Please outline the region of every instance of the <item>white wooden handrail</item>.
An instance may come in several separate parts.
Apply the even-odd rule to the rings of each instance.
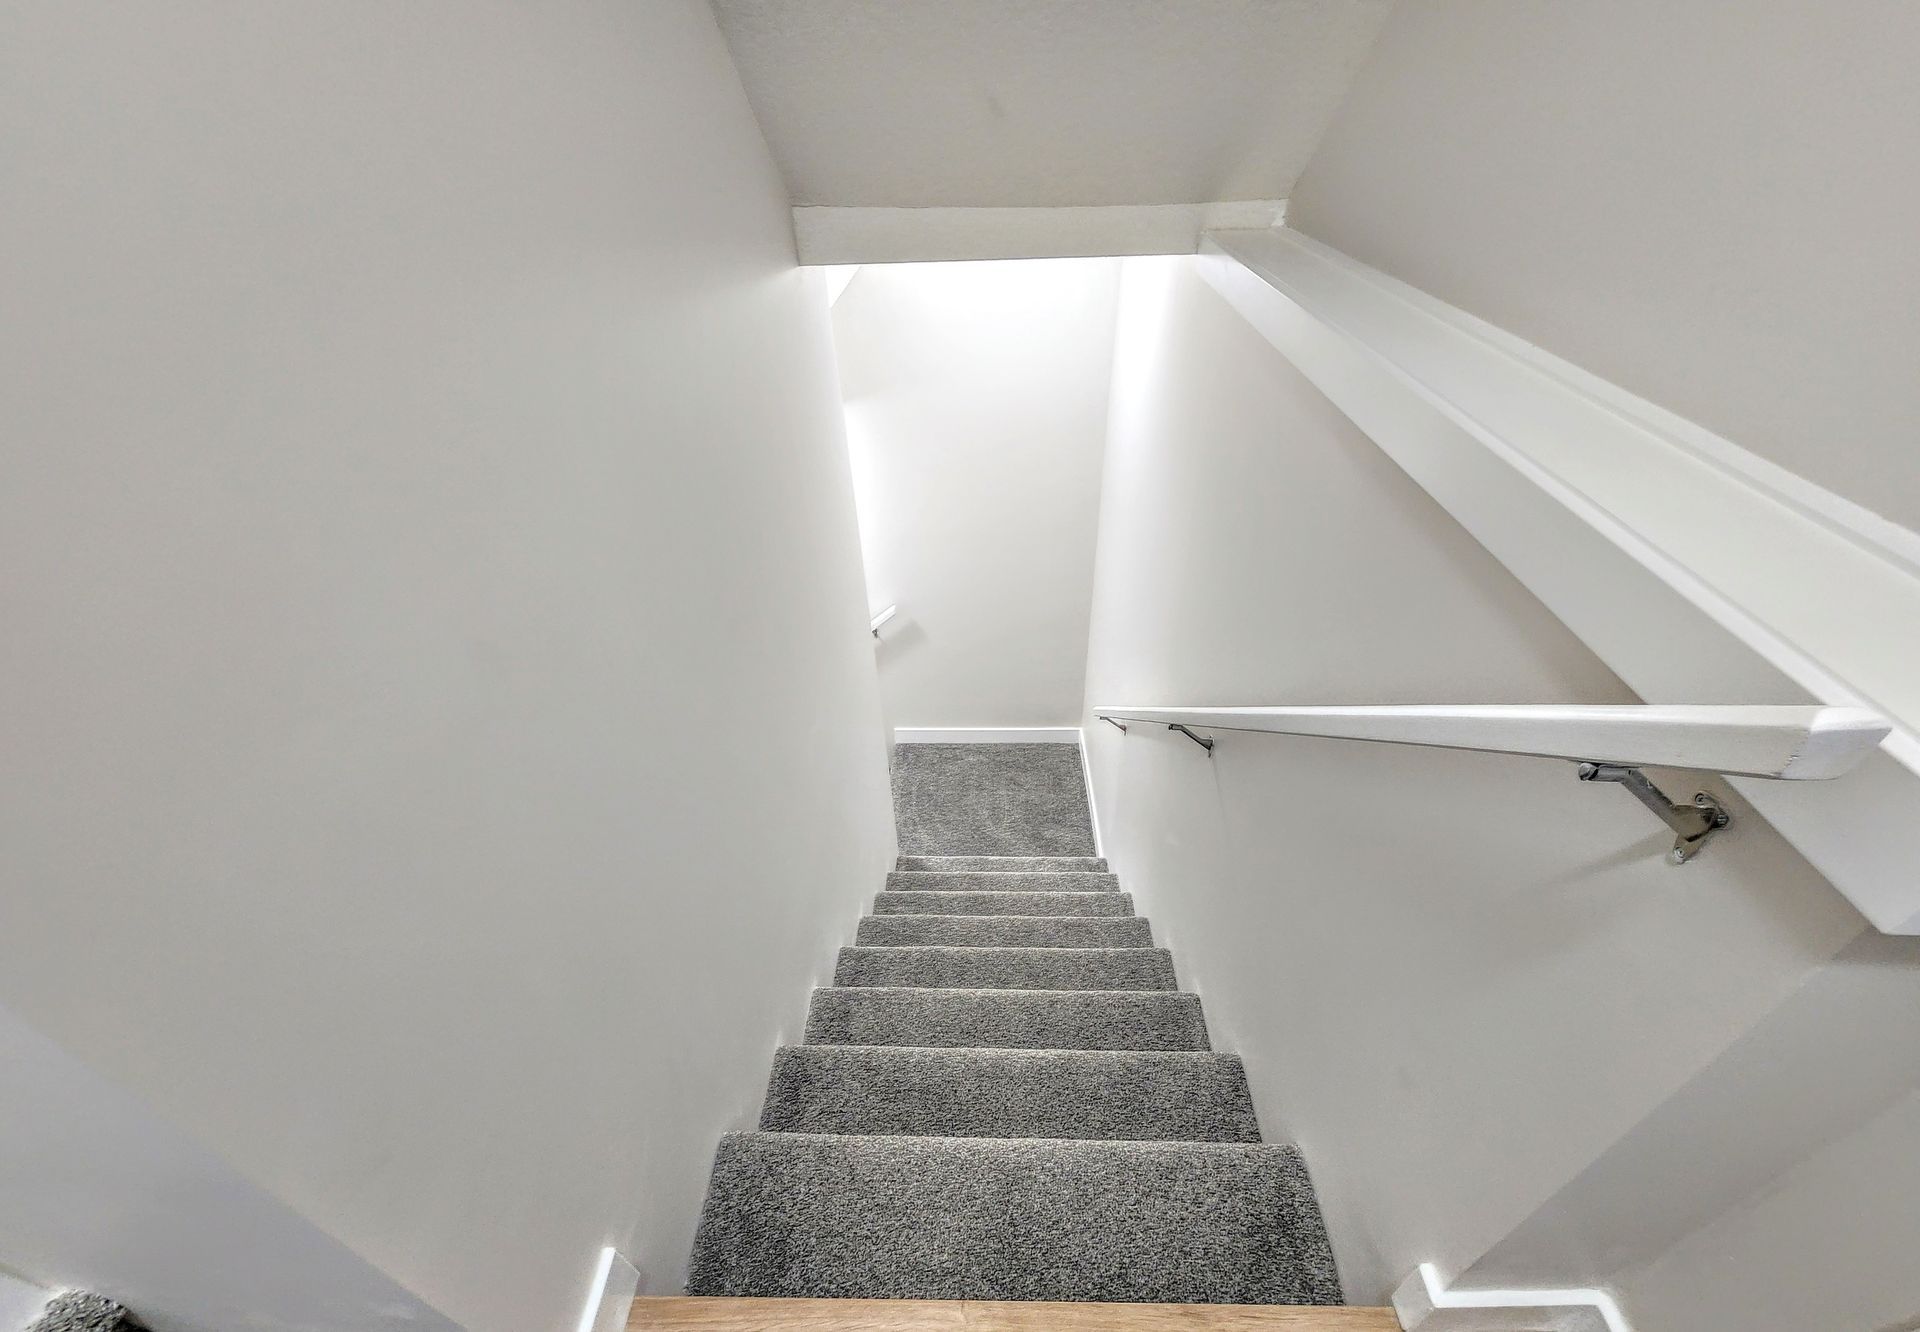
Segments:
[[[1892,723],[1888,735],[1842,783],[1730,778],[1759,811],[1878,929],[1920,936],[1920,583],[1920,536],[1616,385],[1304,235],[1280,228],[1209,234],[1198,262],[1201,275],[1231,306],[1631,688],[1644,697],[1730,704],[1791,699],[1875,711]]]
[[[870,617],[870,631],[874,637],[878,637],[882,627],[894,618],[898,612],[898,604],[889,605]]]
[[[1286,707],[1151,707],[1115,705],[1095,708],[1096,717],[1117,722],[1133,721],[1199,729],[1260,732],[1514,754],[1635,767],[1666,767],[1783,780],[1824,780],[1842,775],[1875,749],[1891,728],[1885,719],[1866,709],[1818,706],[1521,705],[1409,705]]]
[[[1643,766],[1679,768],[1771,779],[1822,780],[1841,775],[1877,748],[1890,729],[1886,720],[1865,709],[1814,706],[1496,705],[1383,705],[1295,707],[1102,707],[1094,715],[1126,731],[1129,723],[1159,724],[1184,735],[1212,755],[1217,742],[1194,729],[1260,732],[1575,760],[1582,782],[1619,783],[1676,834],[1670,859],[1685,864],[1732,818],[1717,797],[1702,790],[1687,805],[1670,800],[1642,771]]]

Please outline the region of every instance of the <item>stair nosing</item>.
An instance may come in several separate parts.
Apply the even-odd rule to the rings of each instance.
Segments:
[[[901,912],[882,915],[868,914],[861,917],[862,921],[875,919],[898,920],[940,920],[963,921],[998,920],[1043,921],[1078,921],[1090,919],[1121,920],[1139,920],[1148,918],[1137,915],[1114,917],[1054,916],[1031,916],[1011,914],[993,915],[978,914],[974,915],[946,913],[915,913]]]
[[[784,1043],[776,1048],[776,1053],[788,1050],[819,1051],[870,1051],[888,1054],[917,1052],[950,1055],[982,1053],[1015,1057],[1057,1055],[1086,1056],[1200,1058],[1244,1062],[1243,1056],[1233,1051],[1193,1050],[1086,1048],[1068,1047],[923,1046],[842,1044],[824,1045],[803,1043]],[[840,1135],[845,1136],[923,1136],[919,1135]],[[1064,1139],[1068,1141],[1107,1141],[1100,1139]],[[1170,1139],[1164,1141],[1188,1141],[1184,1139]],[[1086,993],[1050,991],[1049,993]],[[1134,994],[1143,992],[1128,991],[1123,993]]]
[[[839,991],[869,995],[896,992],[918,994],[940,993],[993,995],[997,996],[1028,994],[1052,996],[1065,995],[1111,995],[1135,998],[1142,996],[1182,996],[1199,1000],[1197,992],[1185,990],[1035,989],[1024,987],[972,987],[854,986],[824,985],[815,987],[815,993],[826,991]],[[975,1048],[971,1047],[945,1047],[950,1048]],[[981,1048],[1006,1048],[1002,1047],[976,1047]]]
[[[1044,953],[1068,953],[1079,955],[1104,952],[1135,953],[1147,952],[1170,953],[1170,949],[1157,945],[1098,945],[1087,947],[1072,947],[1055,945],[985,945],[922,944],[853,944],[842,946],[841,952],[857,949],[879,949],[962,952],[973,954],[992,951]],[[1131,918],[1043,917],[1014,917],[1010,919],[1044,920],[1125,919]],[[961,917],[955,919],[1004,919],[1000,917]]]
[[[726,1130],[722,1138],[745,1138],[775,1135],[786,1137],[846,1140],[864,1145],[896,1139],[917,1142],[952,1142],[983,1146],[995,1143],[1035,1143],[1067,1151],[1076,1145],[1109,1148],[1118,1148],[1137,1145],[1167,1151],[1188,1147],[1212,1150],[1283,1154],[1304,1157],[1298,1141],[1229,1142],[1181,1139],[1094,1139],[933,1134],[842,1134],[770,1129]],[[1111,1052],[1116,1053],[1156,1053],[1152,1052]]]

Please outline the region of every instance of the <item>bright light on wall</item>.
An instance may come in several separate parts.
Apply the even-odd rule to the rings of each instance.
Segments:
[[[820,268],[824,276],[827,304],[830,309],[836,304],[859,271],[861,265],[827,265]]]
[[[1136,419],[1141,394],[1156,381],[1153,370],[1161,355],[1173,277],[1180,268],[1193,262],[1190,256],[1142,256],[1122,260],[1119,301],[1116,318],[1109,446],[1132,433],[1115,428],[1118,424]]]
[[[860,403],[847,402],[843,404],[847,445],[869,606],[870,610],[890,604],[889,590],[877,583],[874,543],[878,530],[877,492],[875,446]]]

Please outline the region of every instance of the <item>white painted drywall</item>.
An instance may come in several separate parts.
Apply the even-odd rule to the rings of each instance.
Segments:
[[[1647,1269],[1622,1281],[1622,1295],[1638,1332],[1801,1332],[1814,1328],[1848,1332],[1906,1332],[1920,1324],[1920,1278],[1913,1260],[1915,1198],[1920,1194],[1920,1092],[1910,1090],[1876,1118],[1818,1150],[1685,1240]]]
[[[1920,650],[1920,537],[1427,295],[1289,230],[1221,235],[1219,245],[1246,253],[1258,269],[1209,251],[1200,267],[1207,281],[1636,691],[1646,698],[1730,705],[1819,699],[1881,711],[1894,728],[1845,784],[1734,783],[1880,930],[1920,933],[1920,888],[1910,869],[1920,858],[1920,723],[1903,720]]]
[[[1284,197],[1386,16],[1392,0],[972,0],[962,5],[885,0],[713,0],[716,11],[796,204],[922,208],[1185,204]]]
[[[1048,261],[865,266],[833,308],[833,325],[857,489],[870,605],[899,605],[899,616],[882,631],[879,660],[888,718],[895,727],[1077,726],[1083,691],[1093,554],[1108,403],[1118,265],[1113,259]]]
[[[1910,528],[1920,528],[1920,468],[1913,463],[1912,426],[1920,411],[1914,349],[1920,342],[1920,260],[1908,221],[1920,208],[1920,7],[1903,0],[1855,0],[1843,5],[1771,0],[1735,5],[1672,4],[1666,0],[1485,0],[1471,5],[1409,4],[1398,6],[1289,200],[1289,224],[1616,383]]]
[[[1502,1284],[1543,1272],[1577,1272],[1618,1289],[1640,1332],[1796,1332],[1811,1327],[1873,1330],[1902,1326],[1920,1310],[1920,1271],[1890,1254],[1912,1251],[1916,1232],[1911,1164],[1916,1140],[1912,1108],[1920,1083],[1920,940],[1868,933],[1822,967],[1658,1109],[1616,1142],[1473,1267],[1472,1284]]]
[[[82,1289],[101,1293],[127,1306],[152,1332],[223,1332],[249,1327],[299,1332],[459,1332],[458,1327],[138,1101],[4,1009],[0,1009],[0,1251],[6,1265],[34,1279],[43,1303],[49,1290]],[[16,1330],[27,1320],[9,1321],[8,1281],[0,1272],[0,1329]]]
[[[1106,851],[1205,1002],[1218,1048],[1244,1053],[1267,1135],[1300,1141],[1319,1189],[1350,1299],[1377,1303],[1423,1259],[1453,1276],[1511,1232],[1863,930],[1863,921],[1736,797],[1736,827],[1684,869],[1664,863],[1671,835],[1623,792],[1581,785],[1566,762],[1224,732],[1211,758],[1176,734],[1090,725],[1087,738]],[[1195,274],[1192,260],[1129,261],[1120,321],[1087,678],[1089,703],[1616,702],[1632,697],[1599,661]]]
[[[794,267],[788,201],[705,4],[378,4],[274,5],[188,0],[158,8],[11,6],[0,19],[5,209],[0,635],[0,1000],[471,1332],[572,1329],[603,1245],[634,1256],[655,1292],[677,1286],[717,1132],[752,1122],[777,1040],[798,1036],[806,1000],[893,849],[879,710],[823,295]]]
[[[1893,0],[1833,6],[1779,0],[1731,7],[1581,0],[1548,5],[1501,0],[1475,5],[1401,5],[1289,201],[1292,226],[1682,415],[1909,528],[1920,528],[1920,478],[1910,438],[1920,399],[1912,349],[1920,342],[1920,261],[1906,224],[1920,200],[1913,145],[1920,140],[1920,8]],[[1901,1168],[1920,1144],[1909,1107],[1914,1065],[1888,1024],[1866,1029],[1849,1006],[1806,996],[1846,992],[1852,952],[1819,971],[1729,1053],[1772,1077],[1705,1072],[1520,1226],[1470,1276],[1612,1281],[1640,1329],[1908,1328],[1920,1314],[1910,1263],[1887,1258],[1920,1245],[1920,1227]],[[1908,1028],[1920,966],[1909,942],[1888,941],[1871,970]],[[1855,818],[1903,817],[1870,804]]]
[[[41,1315],[53,1292],[0,1269],[0,1327],[15,1332],[26,1327]]]

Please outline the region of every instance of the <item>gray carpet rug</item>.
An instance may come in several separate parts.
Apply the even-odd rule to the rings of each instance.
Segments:
[[[858,924],[855,943],[862,946],[1026,947],[1051,948],[1131,948],[1152,946],[1150,922],[1141,917],[978,915],[867,915]]]
[[[896,1134],[923,1136],[1256,1142],[1261,1139],[1239,1057],[1205,1052],[1098,1051],[797,1046],[780,1049],[759,1128],[770,1131],[855,1135]]]
[[[1095,856],[1079,749],[1070,744],[899,744],[892,762],[893,800],[901,853],[913,856]]]
[[[749,1133],[727,1135],[721,1142],[689,1288],[707,1295],[1200,1303],[1338,1303],[1340,1293],[1306,1172],[1289,1145]]]
[[[1178,990],[1174,965],[1094,847],[1076,749],[1067,745],[898,746],[894,790],[903,854],[839,961],[833,986],[814,991],[802,1045],[778,1050],[758,1130],[721,1140],[695,1243],[687,1291],[692,1295],[1284,1304],[1339,1304],[1341,1289],[1307,1171],[1295,1147],[1262,1143],[1241,1060],[1212,1051],[1199,997]]]
[[[141,1324],[120,1304],[101,1295],[83,1291],[67,1291],[52,1297],[39,1318],[27,1326],[24,1332],[141,1332]]]
[[[841,949],[834,984],[840,987],[864,986],[1084,991],[1147,990],[1171,991],[1177,989],[1170,953],[1154,948],[873,946],[858,945]]]
[[[832,987],[814,991],[803,1038],[810,1044],[1073,1049],[1204,1050],[1209,1047],[1198,996],[1177,992],[1013,990],[1009,989]]]
[[[988,915],[1021,915],[1051,917],[1082,916],[1126,917],[1134,915],[1131,895],[1120,893],[1026,892],[880,892],[875,895],[874,914],[943,914],[957,916]]]
[[[1029,871],[1007,872],[992,870],[917,870],[888,872],[883,890],[890,892],[1118,892],[1117,875],[1101,872]]]
[[[898,858],[897,869],[905,871],[957,871],[980,870],[1011,872],[1051,872],[1068,871],[1107,872],[1110,866],[1104,858],[1089,856],[1030,856],[1026,857],[903,855]]]

